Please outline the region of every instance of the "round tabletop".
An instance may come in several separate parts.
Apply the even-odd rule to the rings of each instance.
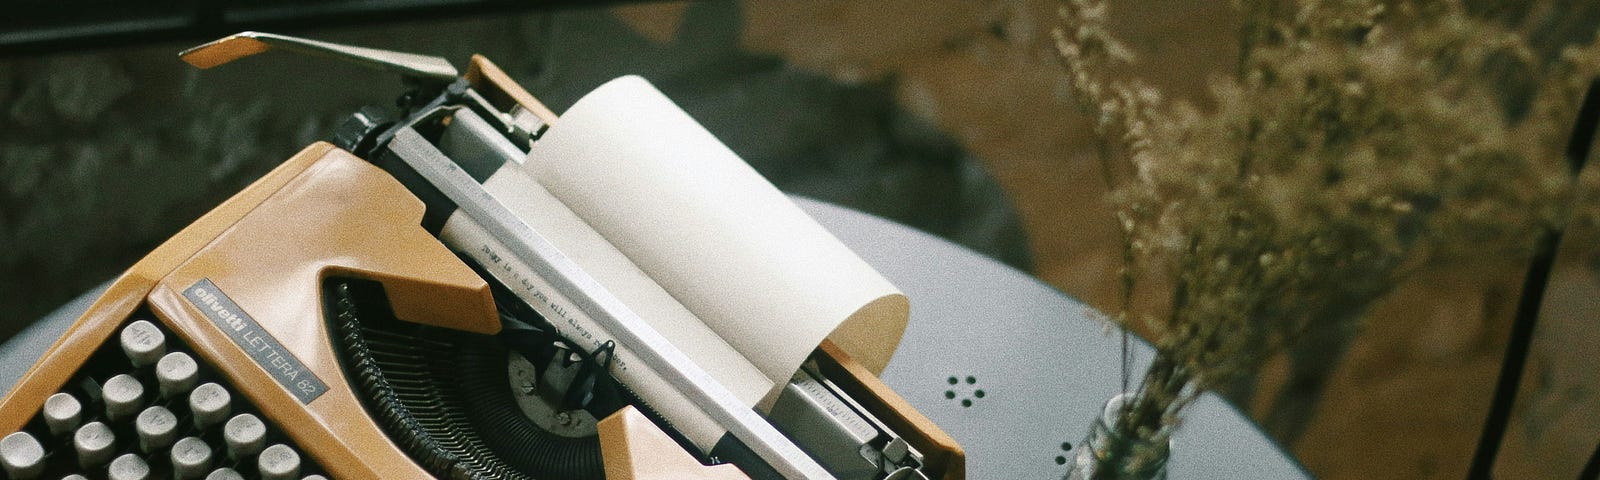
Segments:
[[[1121,342],[1095,310],[1027,274],[942,239],[880,218],[822,202],[796,199],[803,208],[911,298],[911,319],[900,345],[881,379],[960,443],[966,450],[969,479],[1061,479],[1075,450],[1106,402],[1121,389]],[[1186,419],[1174,436],[1168,478],[1226,478],[1287,479],[1310,478],[1297,461],[1284,452],[1247,417],[1216,395],[1206,394],[1189,407]],[[1132,341],[1133,372],[1142,372],[1153,356],[1153,349],[1143,340]]]
[[[969,479],[1059,479],[1092,420],[1120,386],[1120,340],[1092,308],[1019,271],[937,237],[871,215],[809,199],[797,198],[799,205],[902,290],[912,301],[911,319],[900,345],[881,379],[959,442],[966,450]],[[1282,479],[1310,478],[1304,469],[1235,408],[1215,395],[1207,394],[1190,406],[1187,418],[1174,437],[1168,478],[1243,478]],[[71,301],[0,346],[0,389],[8,390],[105,289],[104,284]],[[1143,370],[1152,356],[1152,347],[1136,339],[1131,346],[1135,373]]]

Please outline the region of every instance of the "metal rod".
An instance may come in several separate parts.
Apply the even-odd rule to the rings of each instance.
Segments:
[[[833,479],[832,475],[702,369],[543,237],[496,200],[463,170],[409,126],[397,129],[388,148],[430,183],[581,309],[654,367],[689,399],[786,478]]]
[[[1471,480],[1489,480],[1506,431],[1523,374],[1533,335],[1562,233],[1559,228],[1551,228],[1541,237],[1531,265],[1526,276],[1492,403],[1467,476]],[[1586,92],[1568,144],[1566,155],[1574,182],[1589,156],[1593,144],[1596,127],[1600,125],[1600,79],[1592,81]]]

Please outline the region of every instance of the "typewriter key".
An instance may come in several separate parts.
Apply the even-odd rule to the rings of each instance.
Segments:
[[[134,366],[140,367],[156,363],[165,351],[165,336],[159,328],[147,320],[137,320],[125,327],[120,334],[120,341],[122,349]]]
[[[91,422],[80,427],[74,435],[73,445],[78,455],[79,466],[86,469],[95,469],[109,461],[114,451],[115,436],[111,429],[101,422]]]
[[[223,431],[223,435],[227,445],[229,457],[235,460],[239,460],[260,452],[264,445],[266,430],[264,423],[257,417],[250,413],[236,415],[225,424]]]
[[[189,397],[189,405],[194,417],[194,422],[197,428],[203,429],[221,422],[226,419],[230,409],[231,396],[225,388],[216,383],[207,383],[195,388]]]
[[[163,398],[174,398],[189,391],[195,384],[197,380],[198,366],[193,358],[184,352],[172,352],[161,358],[156,367],[156,375],[160,393]]]
[[[147,453],[152,453],[171,444],[176,436],[178,421],[175,415],[165,407],[157,405],[148,408],[139,414],[135,421],[135,429],[139,437],[139,445],[141,450]]]
[[[26,432],[15,432],[0,440],[0,465],[10,478],[20,480],[36,478],[43,470],[45,453],[42,446],[33,436]]]
[[[205,477],[205,480],[244,480],[243,476],[233,469],[224,467],[225,468],[218,468]]]
[[[45,402],[42,409],[42,415],[52,435],[62,435],[71,432],[80,425],[82,414],[82,406],[78,399],[69,393],[57,393],[48,398]]]
[[[108,469],[108,480],[147,480],[150,476],[150,469],[147,463],[140,457],[132,453],[128,453],[120,456],[112,461]]]
[[[103,398],[105,403],[107,415],[110,420],[115,421],[127,418],[138,412],[144,392],[144,386],[140,381],[128,374],[119,374],[106,381],[103,387]]]
[[[189,478],[198,478],[207,474],[210,468],[212,453],[211,448],[201,439],[194,437],[186,437],[177,441],[171,450],[170,457],[175,476],[180,479]]]
[[[291,480],[297,477],[300,469],[300,456],[291,448],[282,444],[275,444],[262,451],[258,459],[258,466],[263,480]]]

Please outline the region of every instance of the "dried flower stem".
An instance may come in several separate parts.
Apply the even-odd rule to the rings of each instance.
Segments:
[[[1135,55],[1111,34],[1104,0],[1063,0],[1054,40],[1076,101],[1092,118],[1123,241],[1121,322],[1133,319],[1131,296],[1140,275],[1166,275],[1174,286],[1170,309],[1155,322],[1157,358],[1118,421],[1118,427],[1151,439],[1169,436],[1182,410],[1202,392],[1251,377],[1268,357],[1302,341],[1308,332],[1352,332],[1371,305],[1413,272],[1433,262],[1487,254],[1525,256],[1534,233],[1560,219],[1568,176],[1559,170],[1559,152],[1569,104],[1572,67],[1543,68],[1519,35],[1468,14],[1452,0],[1389,1],[1241,0],[1240,63],[1232,78],[1218,78],[1210,92],[1217,107],[1204,113],[1135,79],[1112,79],[1108,66],[1132,62]],[[1508,67],[1526,71],[1544,85],[1530,115],[1513,122],[1483,71]]]

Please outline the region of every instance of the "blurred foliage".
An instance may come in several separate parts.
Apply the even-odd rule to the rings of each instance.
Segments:
[[[1264,0],[1235,2],[1243,19],[1239,37],[1239,63],[1233,75],[1213,79],[1207,110],[1172,99],[1143,79],[1118,77],[1111,72],[1138,58],[1109,28],[1109,6],[1098,0],[1071,0],[1061,3],[1057,47],[1077,101],[1093,116],[1125,243],[1123,285],[1130,297],[1140,278],[1159,278],[1171,286],[1171,302],[1163,312],[1123,312],[1123,320],[1142,319],[1154,330],[1159,354],[1121,419],[1121,425],[1147,438],[1169,436],[1182,408],[1203,390],[1226,388],[1255,374],[1269,357],[1301,342],[1338,341],[1306,336],[1309,331],[1353,331],[1374,302],[1422,267],[1474,256],[1525,257],[1535,236],[1567,218],[1571,180],[1561,155],[1582,89],[1597,70],[1593,49],[1570,49],[1546,62],[1509,23],[1450,1]],[[1503,79],[1513,75],[1531,87],[1526,97],[1506,94]]]

